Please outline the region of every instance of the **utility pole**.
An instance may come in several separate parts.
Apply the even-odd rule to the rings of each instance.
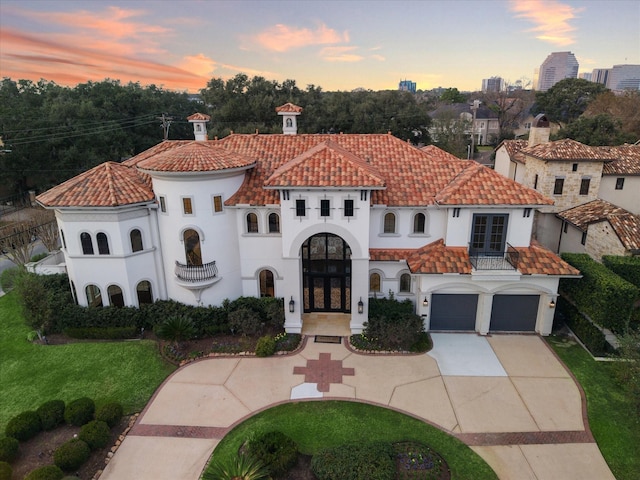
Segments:
[[[161,127],[163,130],[163,140],[166,141],[168,140],[169,130],[173,118],[163,113],[161,117],[155,117],[158,119],[162,121],[162,123]]]
[[[475,150],[475,132],[476,114],[479,107],[480,101],[475,99],[471,108],[473,115],[471,131],[471,141],[470,158],[473,159]]]

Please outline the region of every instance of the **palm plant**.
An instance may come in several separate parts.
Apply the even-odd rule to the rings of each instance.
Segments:
[[[248,455],[239,454],[233,457],[226,457],[222,459],[214,461],[209,467],[202,477],[203,480],[271,480],[268,471],[262,462]]]
[[[170,316],[156,326],[155,331],[156,335],[160,338],[172,342],[177,349],[180,342],[188,340],[194,337],[195,333],[195,327],[191,318],[184,316]]]

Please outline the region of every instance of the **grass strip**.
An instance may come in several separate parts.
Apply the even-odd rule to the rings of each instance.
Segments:
[[[345,401],[310,401],[284,404],[264,411],[248,419],[236,427],[223,438],[214,451],[213,458],[234,457],[245,440],[254,435],[275,430],[283,432],[296,442],[300,451],[305,454],[311,455],[325,448],[355,443],[382,441],[391,443],[408,440],[418,441],[428,445],[441,455],[448,464],[454,480],[470,479],[468,480],[497,479],[496,475],[484,460],[464,444],[455,438],[422,421],[395,411],[372,405]]]

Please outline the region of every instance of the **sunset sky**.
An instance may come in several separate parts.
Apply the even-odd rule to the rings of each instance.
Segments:
[[[106,1],[2,0],[0,4],[0,76],[14,79],[51,80],[64,86],[109,78],[197,93],[211,77],[229,78],[239,73],[262,76],[270,80],[294,79],[301,89],[312,83],[326,91],[351,90],[360,87],[373,90],[396,89],[401,78],[417,82],[418,88],[455,87],[461,90],[480,90],[482,79],[498,75],[512,82],[524,78],[532,80],[534,71],[552,51],[573,51],[580,64],[580,73],[621,64],[640,64],[640,0],[487,0],[306,1],[302,0],[259,1],[227,0]]]

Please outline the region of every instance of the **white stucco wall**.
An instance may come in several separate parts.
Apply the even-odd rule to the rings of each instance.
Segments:
[[[446,223],[446,209],[431,206],[427,208],[388,207],[375,205],[371,209],[371,216],[369,242],[371,248],[419,248],[443,237]],[[393,213],[396,217],[396,233],[384,233],[384,218],[387,213]],[[425,233],[413,233],[414,218],[417,213],[423,213],[425,217]]]
[[[461,208],[459,217],[453,217],[453,209],[449,209],[447,217],[447,227],[445,239],[445,244],[450,247],[467,247],[470,243],[473,224],[473,218],[474,214],[508,214],[507,234],[506,241],[514,247],[528,247],[530,244],[531,233],[534,217],[534,209],[532,208],[528,217],[524,217],[524,208],[507,208],[485,209],[479,208],[475,209],[465,208]]]
[[[561,253],[565,252],[576,253],[586,253],[585,246],[581,244],[582,236],[583,232],[581,230],[570,224],[567,224],[566,231],[564,233],[564,226],[562,230],[559,251]]]
[[[526,169],[525,165],[511,160],[509,155],[505,147],[503,146],[496,150],[494,169],[498,173],[519,183],[523,183],[524,176]]]
[[[598,196],[602,199],[608,201],[637,215],[640,215],[640,176],[606,175],[602,177]],[[622,190],[615,190],[617,178],[624,178],[624,184]]]

